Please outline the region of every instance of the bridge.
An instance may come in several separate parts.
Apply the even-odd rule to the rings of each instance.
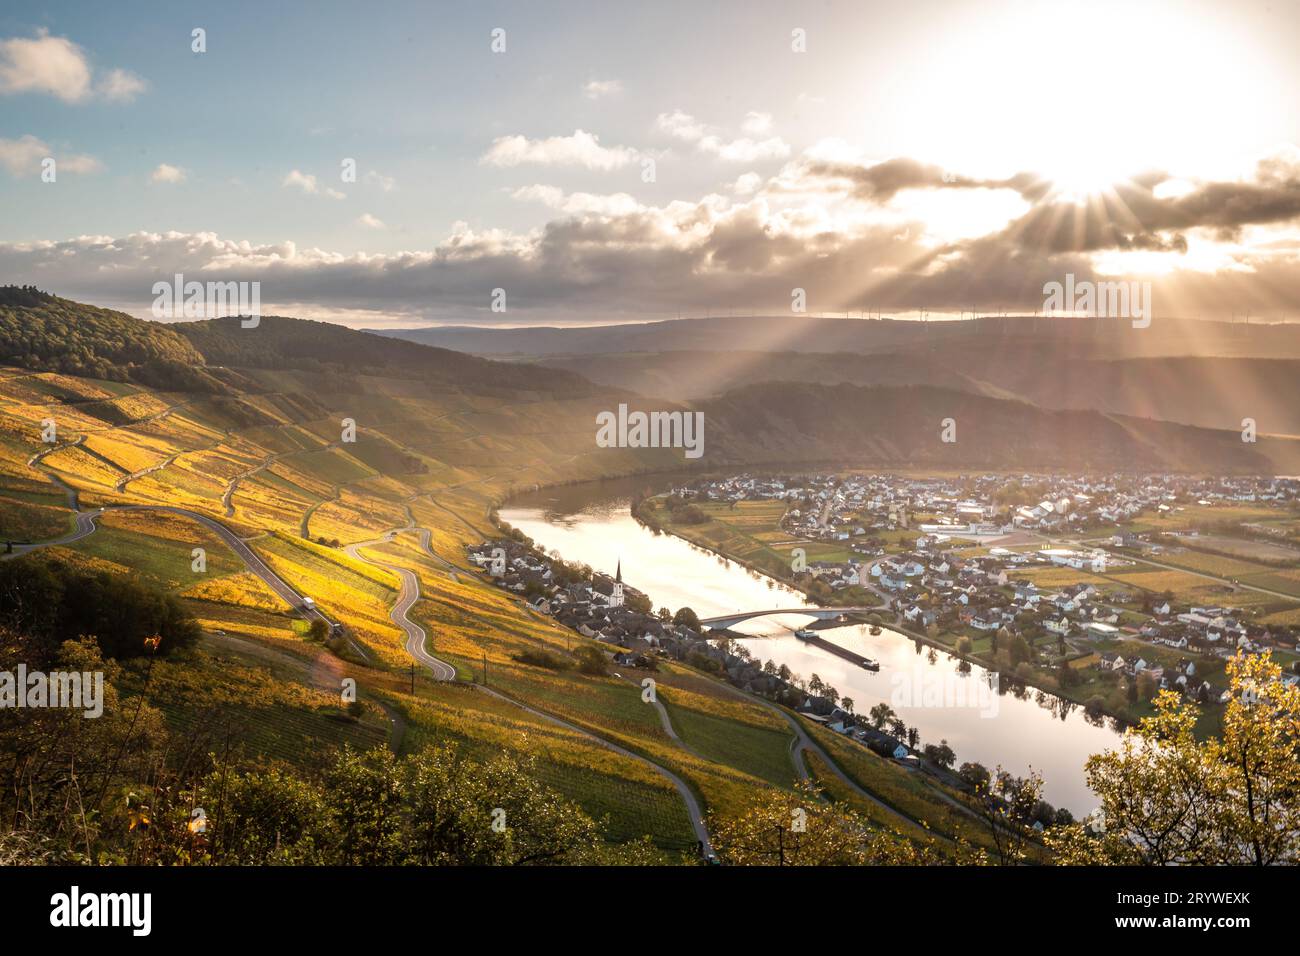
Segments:
[[[800,615],[807,616],[820,620],[832,620],[848,614],[876,612],[883,610],[880,606],[873,607],[826,607],[782,608],[752,611],[700,619],[701,624],[711,629],[726,629],[735,624],[758,617],[777,615]]]

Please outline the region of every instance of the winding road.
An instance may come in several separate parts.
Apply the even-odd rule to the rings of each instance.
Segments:
[[[408,612],[420,598],[420,588],[418,576],[410,569],[363,556],[360,552],[361,548],[391,542],[397,533],[395,529],[378,538],[345,546],[344,550],[352,558],[390,571],[398,575],[401,582],[399,594],[390,611],[390,617],[406,634],[405,650],[413,659],[431,670],[435,679],[441,681],[454,681],[457,675],[455,667],[433,656],[427,649],[427,634],[423,627],[411,619]]]
[[[420,533],[421,542],[428,551],[428,531],[412,523],[390,531],[378,538],[349,545],[343,550],[355,559],[397,573],[401,582],[399,594],[390,611],[390,617],[406,634],[406,651],[414,659],[430,669],[437,680],[447,682],[455,679],[456,671],[453,666],[429,654],[425,646],[427,636],[425,630],[410,618],[408,612],[420,597],[419,577],[410,569],[364,556],[359,551],[363,548],[391,542],[400,531],[415,531]],[[649,767],[672,783],[685,805],[692,828],[704,854],[711,855],[713,851],[702,808],[694,793],[680,776],[643,756],[599,736],[579,726],[538,709],[486,685],[474,684],[474,688],[479,692],[488,694],[546,721],[571,731],[615,753]],[[670,735],[675,737],[668,723]]]
[[[0,559],[11,558],[42,548],[73,543],[97,531],[95,519],[107,510],[146,510],[173,514],[195,521],[212,531],[242,560],[245,565],[295,611],[333,627],[335,623],[274,572],[238,535],[216,519],[195,511],[167,505],[124,505],[81,512],[76,490],[47,468],[43,468],[49,480],[67,493],[77,523],[73,532],[60,538],[32,544],[17,545],[12,553],[0,555]],[[458,674],[454,666],[431,655],[426,648],[427,632],[408,615],[420,596],[419,577],[411,569],[362,556],[361,548],[391,542],[399,532],[416,531],[423,550],[449,568],[454,578],[454,566],[432,551],[430,530],[416,526],[415,518],[408,508],[408,525],[390,530],[377,539],[352,544],[343,549],[354,559],[397,573],[402,584],[389,616],[406,634],[405,650],[416,661],[430,670],[437,681],[453,682]],[[476,690],[492,696],[548,722],[575,733],[600,746],[652,769],[671,783],[680,796],[702,853],[712,856],[713,850],[700,802],[685,781],[674,772],[630,750],[601,737],[584,728],[540,710],[485,685],[472,685]],[[83,439],[48,449],[31,458],[29,465],[36,467],[47,454],[80,443]],[[229,513],[233,511],[231,499],[240,479],[248,475],[241,475],[231,482],[222,501]],[[350,643],[368,661],[369,656],[356,640]],[[277,456],[271,456],[252,472],[268,466]]]

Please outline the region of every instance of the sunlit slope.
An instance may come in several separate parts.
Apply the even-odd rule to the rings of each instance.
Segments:
[[[321,747],[363,743],[385,726],[388,746],[403,749],[452,738],[478,753],[511,749],[539,756],[546,779],[598,815],[608,815],[611,839],[649,834],[664,848],[688,848],[693,837],[680,795],[656,768],[674,774],[706,810],[739,810],[766,787],[792,787],[798,775],[783,718],[686,669],[669,664],[659,675],[674,734],[669,734],[636,683],[612,675],[582,673],[576,651],[591,642],[531,611],[468,566],[465,547],[493,534],[490,509],[513,489],[683,466],[681,450],[596,447],[595,418],[629,396],[548,370],[501,365],[385,339],[379,352],[347,331],[284,319],[266,322],[270,335],[253,349],[236,323],[211,323],[187,340],[222,357],[204,356],[204,390],[159,390],[135,379],[114,382],[13,366],[0,369],[0,512],[6,536],[28,541],[66,531],[72,495],[81,505],[146,504],[180,507],[222,521],[281,578],[345,627],[345,638],[311,636],[301,618],[244,569],[222,542],[185,517],[107,511],[94,532],[50,553],[116,571],[139,573],[185,600],[210,634],[197,652],[170,662],[160,683],[160,707],[184,727],[206,720],[214,702],[240,720],[239,744],[270,759],[312,761]],[[821,393],[794,407],[761,393],[737,396],[731,406],[706,406],[705,466],[739,456],[821,459],[861,434],[821,429],[816,420],[844,424],[863,407],[826,408]],[[421,589],[409,615],[426,630],[431,650],[455,668],[461,680],[485,681],[509,701],[413,675],[403,633],[390,616],[402,579],[370,561],[393,563],[416,573]],[[893,765],[871,763],[861,785],[893,791],[907,815],[880,810],[879,824],[910,833],[928,804],[898,788]],[[360,715],[332,714],[344,677],[357,680],[363,705]],[[873,454],[890,450],[877,435],[858,450]],[[1160,443],[1155,437],[1125,431],[1125,441]],[[317,337],[329,340],[309,354],[295,352]],[[206,567],[195,571],[194,548],[207,552]],[[341,546],[378,540],[350,555]]]
[[[237,531],[274,571],[345,626],[359,653],[313,641],[300,621],[212,535],[186,518],[151,512],[107,512],[92,535],[46,554],[99,569],[135,573],[183,598],[210,633],[201,648],[160,667],[151,697],[177,726],[200,726],[217,711],[238,724],[237,742],[251,754],[308,764],[326,747],[376,743],[376,729],[402,749],[451,738],[484,755],[511,749],[539,756],[542,776],[594,813],[607,818],[613,840],[649,834],[666,849],[689,849],[693,838],[680,797],[655,770],[508,703],[418,678],[413,691],[400,632],[388,616],[398,584],[394,575],[349,557],[337,546],[408,526],[428,529],[430,550],[410,531],[375,552],[418,570],[424,594],[412,612],[466,679],[486,665],[492,686],[679,774],[710,808],[738,807],[760,787],[793,783],[794,766],[779,774],[788,740],[757,710],[748,718],[766,727],[735,762],[692,752],[669,740],[636,686],[620,679],[533,667],[515,659],[527,649],[550,648],[563,655],[583,639],[528,611],[465,566],[465,546],[490,532],[487,509],[515,483],[571,480],[646,466],[635,451],[594,448],[594,415],[611,405],[586,386],[554,395],[492,383],[485,393],[465,384],[374,372],[325,375],[318,369],[216,369],[229,387],[222,393],[155,392],[135,382],[112,383],[49,372],[0,370],[1,502],[30,521],[20,538],[40,538],[41,520],[70,514],[63,486],[77,491],[82,507],[131,503],[176,505],[218,518]],[[363,711],[339,725],[337,688],[348,673],[363,687]],[[206,551],[206,568],[193,570],[194,548]]]

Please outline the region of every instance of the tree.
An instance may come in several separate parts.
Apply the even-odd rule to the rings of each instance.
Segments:
[[[919,847],[903,839],[873,828],[865,817],[839,803],[826,802],[815,787],[804,780],[792,792],[770,789],[738,814],[724,817],[711,811],[709,827],[720,861],[730,865],[767,866],[811,866],[922,865],[945,861],[933,839]],[[958,849],[968,863],[983,862],[983,856],[962,846]]]
[[[402,780],[406,811],[403,862],[426,866],[453,865],[509,866],[555,864],[590,861],[590,849],[602,843],[599,828],[578,807],[538,781],[535,760],[499,754],[482,765],[463,758],[451,747],[427,747],[405,763]]]
[[[323,642],[329,635],[330,629],[326,622],[318,618],[314,618],[309,625],[308,635],[310,639],[314,641]]]
[[[26,634],[42,640],[50,648],[85,635],[93,636],[106,657],[122,659],[141,656],[154,651],[163,655],[196,642],[202,630],[195,619],[178,599],[130,576],[100,571],[88,573],[57,561],[31,556],[0,565],[0,619]],[[155,636],[159,638],[158,648],[149,648],[144,641]]]
[[[873,706],[869,712],[869,719],[872,725],[876,730],[880,730],[891,720],[895,717],[895,713],[888,704],[882,702]]]
[[[849,697],[845,697],[840,700],[840,705],[847,713],[852,714],[854,713],[855,701]]]
[[[1137,698],[1143,701],[1147,701],[1152,698],[1156,690],[1156,684],[1154,678],[1149,673],[1143,672],[1137,676],[1135,683]]]
[[[1281,669],[1268,655],[1237,655],[1227,666],[1231,695],[1223,717],[1221,736],[1199,742],[1194,732],[1199,708],[1166,690],[1155,698],[1156,712],[1124,736],[1118,749],[1091,757],[1086,764],[1087,784],[1100,797],[1100,806],[1090,825],[1078,824],[1060,829],[1051,842],[1061,862],[1094,864],[1271,865],[1300,863],[1300,763],[1295,756],[1300,729],[1300,689],[1280,682]]]
[[[689,607],[683,607],[678,610],[673,618],[673,624],[684,626],[696,631],[700,631],[701,627],[697,614]]]
[[[1011,642],[1009,650],[1010,659],[1013,665],[1018,665],[1029,660],[1032,656],[1032,651],[1028,643],[1022,635],[1016,635]]]
[[[999,765],[986,782],[976,785],[975,796],[978,809],[989,830],[999,863],[1003,865],[1019,864],[1027,859],[1032,841],[1032,815],[1039,802],[1043,782],[1041,776],[1032,771],[1027,778],[1017,778],[1006,772]]]
[[[990,784],[991,775],[987,768],[977,762],[964,762],[958,770],[958,775],[973,788],[977,790]]]
[[[924,755],[937,765],[949,770],[955,762],[956,756],[945,738],[939,745],[927,744],[923,750]]]

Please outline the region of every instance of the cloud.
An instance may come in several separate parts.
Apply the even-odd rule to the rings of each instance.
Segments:
[[[570,215],[592,214],[603,216],[626,215],[645,209],[634,197],[626,193],[606,194],[595,194],[584,192],[565,194],[559,187],[536,184],[514,190],[510,195],[517,200],[541,202],[547,206]]]
[[[757,140],[745,137],[730,140],[709,131],[707,126],[682,110],[675,110],[670,113],[660,113],[656,119],[656,128],[663,133],[686,142],[693,143],[698,151],[710,154],[721,160],[731,162],[756,162],[787,157],[792,149],[779,137]],[[758,135],[771,129],[771,115],[750,111],[742,122],[742,129]]]
[[[357,220],[357,224],[366,228],[373,229],[385,229],[386,225],[380,219],[369,213],[363,213]]]
[[[147,85],[145,81],[135,74],[123,69],[113,69],[96,84],[96,90],[100,96],[111,102],[129,102],[146,89]]]
[[[750,111],[741,123],[742,132],[752,135],[762,135],[771,131],[772,125],[772,118],[770,113]]]
[[[592,170],[606,171],[623,167],[632,162],[636,155],[635,150],[622,146],[606,147],[600,145],[595,135],[578,129],[570,136],[557,136],[532,141],[521,134],[497,138],[479,161],[484,164],[502,167],[512,167],[524,164],[556,166],[580,166]]]
[[[1020,247],[1056,253],[1132,250],[1187,252],[1189,233],[1201,229],[1219,242],[1238,241],[1245,227],[1275,225],[1300,220],[1300,159],[1290,152],[1260,160],[1252,181],[1196,182],[1173,180],[1164,173],[1144,174],[1120,183],[1083,204],[1049,197],[1010,225],[997,239]],[[1169,181],[1177,185],[1172,191],[1160,188]]]
[[[698,141],[697,148],[703,152],[710,153],[725,161],[745,163],[784,158],[790,154],[791,148],[779,136],[760,141],[756,141],[745,137],[729,141],[710,135]]]
[[[670,113],[660,113],[656,119],[656,127],[662,132],[679,139],[689,142],[696,142],[705,135],[706,127],[692,116],[680,110],[675,110]]]
[[[282,186],[289,188],[299,188],[304,194],[313,195],[321,195],[340,200],[346,198],[346,194],[332,188],[324,187],[319,184],[316,176],[312,174],[305,174],[295,168],[283,179]]]
[[[188,176],[184,169],[165,163],[161,163],[155,168],[150,177],[151,183],[178,184],[184,182]]]
[[[129,102],[146,88],[145,81],[127,70],[116,68],[100,75],[98,82],[94,81],[92,68],[84,50],[66,37],[51,36],[42,28],[34,38],[18,37],[0,40],[0,94],[36,93],[50,95],[69,103],[81,103],[96,96],[111,102]]]
[[[855,198],[874,203],[883,203],[893,198],[898,192],[908,189],[1012,189],[1031,201],[1041,199],[1050,189],[1050,184],[1035,175],[1026,173],[1003,179],[973,178],[904,156],[868,165],[829,161],[814,161],[808,168],[809,174],[815,177],[844,180],[853,185]],[[832,148],[829,144],[819,144],[821,155]]]
[[[396,182],[394,178],[389,176],[384,175],[375,170],[369,170],[362,179],[365,183],[378,186],[385,193],[390,192],[396,188]]]
[[[553,210],[548,222],[526,232],[455,225],[441,240],[419,249],[370,255],[296,246],[294,242],[256,243],[204,233],[138,233],[123,237],[81,236],[48,242],[0,243],[0,273],[81,299],[146,314],[153,282],[181,271],[218,279],[261,281],[264,310],[291,303],[296,315],[346,316],[355,324],[377,324],[399,315],[404,322],[560,322],[655,318],[709,306],[788,311],[791,288],[805,288],[814,311],[996,308],[1041,310],[1043,285],[1071,272],[1078,278],[1148,277],[1111,264],[1155,256],[1166,269],[1152,277],[1159,314],[1186,302],[1185,315],[1207,302],[1275,316],[1300,314],[1300,244],[1290,223],[1300,221],[1298,173],[1286,159],[1267,160],[1244,182],[1203,183],[1166,201],[1153,195],[1164,174],[1143,177],[1125,189],[1138,218],[1131,223],[1115,215],[1116,231],[1100,231],[1081,218],[1082,240],[1066,242],[1038,218],[1067,212],[1052,195],[1029,201],[1031,212],[974,237],[940,242],[922,217],[908,218],[913,205],[880,202],[904,189],[946,204],[964,202],[992,183],[1038,195],[1031,179],[984,180],[959,173],[935,177],[935,166],[912,160],[834,166],[800,156],[766,179],[749,172],[724,192],[652,205],[625,193],[569,192],[544,182],[513,189],[510,196]],[[1249,246],[1223,246],[1217,236],[1225,228],[1266,230]],[[507,288],[512,310],[507,318],[487,310],[493,288]],[[1202,266],[1197,254],[1209,245],[1223,265]]]
[[[583,86],[583,95],[590,100],[596,100],[606,96],[614,95],[622,92],[623,88],[621,81],[616,79],[604,80],[593,80]]]
[[[17,140],[0,138],[0,165],[16,178],[40,174],[42,161],[47,158],[54,158],[56,173],[88,174],[102,170],[103,164],[91,155],[56,153],[43,141],[29,134]]]

